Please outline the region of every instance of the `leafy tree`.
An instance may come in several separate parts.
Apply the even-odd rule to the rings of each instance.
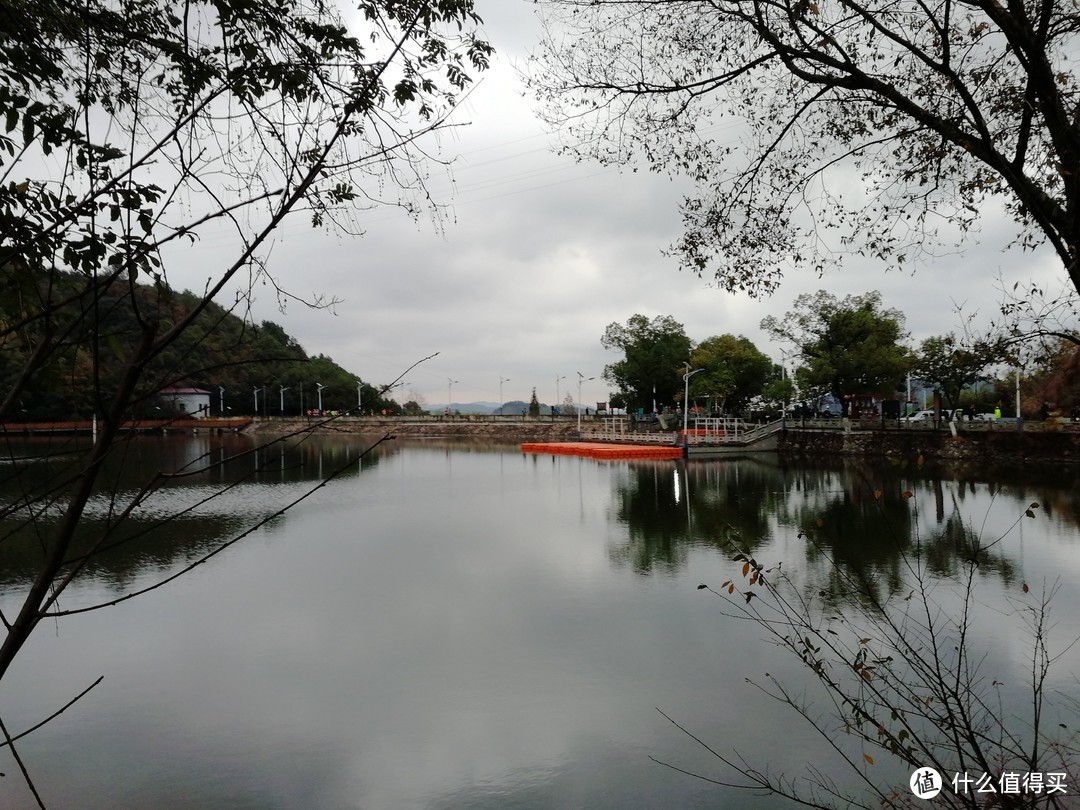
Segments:
[[[906,335],[903,329],[904,317],[897,309],[882,309],[880,294],[876,291],[860,295],[850,295],[841,300],[825,291],[797,296],[791,309],[781,321],[771,315],[762,320],[761,327],[776,339],[794,344],[800,350],[804,364],[796,372],[801,390],[827,392],[839,397],[845,394],[893,392],[911,365],[909,351],[899,343]]]
[[[541,408],[537,396],[536,390],[535,386],[532,390],[531,397],[528,407],[528,414],[532,417],[539,417]]]
[[[1080,406],[1080,347],[1066,341],[1059,341],[1056,351],[1051,354],[1030,375],[1022,381],[1021,388],[1024,399],[1022,403],[1023,411],[1036,415],[1044,402],[1052,403],[1061,414],[1069,417],[1074,406]]]
[[[795,398],[796,390],[793,381],[787,376],[780,374],[776,374],[769,383],[764,386],[761,392],[761,398],[767,405],[776,406],[785,406]]]
[[[423,161],[428,136],[443,126],[474,71],[485,69],[492,48],[476,36],[473,0],[361,0],[348,28],[333,4],[236,0],[180,4],[148,0],[120,4],[91,0],[76,5],[27,0],[0,6],[0,168],[0,348],[20,358],[3,369],[8,387],[0,397],[0,421],[17,412],[27,392],[58,379],[84,392],[80,410],[98,415],[96,442],[72,446],[62,471],[18,503],[0,507],[0,517],[26,511],[37,539],[37,571],[24,594],[7,597],[0,648],[0,681],[40,621],[66,616],[65,590],[99,554],[125,537],[130,515],[170,478],[165,470],[137,492],[109,491],[103,468],[130,462],[119,446],[122,425],[166,379],[208,378],[209,369],[192,367],[187,345],[215,340],[213,299],[244,279],[290,295],[268,271],[265,251],[272,232],[295,212],[316,225],[348,228],[353,211],[388,201],[416,214],[427,199]],[[181,308],[167,276],[179,249],[210,235],[225,258],[206,268],[206,287]],[[110,507],[108,526],[75,555],[72,543],[88,502],[99,495]],[[298,348],[265,324],[254,340],[295,355]],[[191,565],[197,565],[246,534],[241,528]]]
[[[697,182],[697,193],[682,203],[685,232],[674,248],[685,266],[698,273],[713,273],[722,287],[762,293],[775,289],[785,268],[820,268],[854,252],[898,264],[917,258],[935,242],[964,238],[990,200],[1000,203],[1017,223],[1017,243],[1026,248],[1045,242],[1055,251],[1075,291],[1080,289],[1080,173],[1080,129],[1076,125],[1077,72],[1073,58],[1080,30],[1072,4],[1051,2],[1009,3],[981,0],[965,3],[775,0],[747,3],[732,0],[542,0],[548,32],[531,79],[551,122],[567,127],[573,153],[613,164],[642,158],[653,170],[685,173]]]
[[[926,382],[939,388],[944,395],[950,407],[957,407],[960,403],[961,390],[975,383],[989,378],[983,373],[988,366],[1004,359],[1004,348],[998,343],[977,342],[969,346],[962,345],[955,335],[951,333],[943,336],[933,336],[922,341],[920,351],[916,357],[912,371]]]
[[[776,368],[770,358],[763,353],[745,336],[724,335],[709,337],[696,346],[691,354],[691,366],[706,369],[690,379],[691,396],[711,396],[716,404],[728,411],[737,412],[744,408],[751,399],[761,394],[765,385],[776,373]]]
[[[691,341],[685,334],[684,327],[670,316],[656,316],[650,321],[645,315],[635,314],[624,324],[609,323],[601,340],[602,347],[623,352],[623,359],[607,365],[603,372],[603,378],[617,386],[621,395],[632,405],[650,410],[653,402],[672,403],[682,394],[684,365],[690,358]]]

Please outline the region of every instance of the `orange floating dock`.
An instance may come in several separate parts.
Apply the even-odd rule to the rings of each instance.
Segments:
[[[639,445],[590,442],[541,442],[520,444],[523,453],[581,456],[598,459],[683,459],[683,448],[669,445]]]

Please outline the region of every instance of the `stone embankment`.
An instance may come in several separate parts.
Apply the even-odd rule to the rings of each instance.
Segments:
[[[1050,429],[1037,422],[1018,432],[1012,427],[996,426],[992,429],[961,429],[955,437],[947,430],[905,428],[844,430],[837,426],[825,429],[791,427],[777,435],[777,451],[786,455],[813,458],[853,456],[885,456],[900,460],[933,459],[979,462],[1080,462],[1080,430],[1068,425]],[[342,417],[320,420],[313,418],[267,418],[254,420],[247,432],[283,434],[311,429],[318,433],[382,436],[389,432],[400,438],[466,438],[513,442],[577,439],[578,425],[575,419],[551,421],[550,417],[535,418],[476,416],[452,417]],[[595,427],[596,421],[589,419],[582,422],[583,431]]]
[[[981,462],[1080,462],[1080,431],[1072,428],[1046,429],[1037,424],[1018,431],[1012,428],[964,432],[962,428],[955,438],[948,430],[855,430],[848,432],[840,430],[788,430],[779,436],[778,450],[785,454],[808,457],[837,456],[885,456],[901,460],[918,458]]]
[[[573,419],[551,421],[550,417],[533,418],[509,417],[501,419],[488,417],[461,416],[456,417],[342,417],[320,420],[316,418],[274,418],[256,419],[248,431],[260,433],[288,433],[309,429],[325,434],[357,434],[381,436],[389,432],[400,437],[437,438],[471,438],[514,441],[544,439],[577,438],[577,421]],[[590,420],[583,420],[583,429],[588,429]]]

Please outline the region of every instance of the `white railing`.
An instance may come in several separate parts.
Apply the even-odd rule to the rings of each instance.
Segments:
[[[686,438],[687,443],[693,445],[710,445],[737,442],[751,442],[780,430],[784,424],[783,419],[763,425],[755,425],[736,417],[719,418],[695,418]],[[622,419],[605,420],[602,430],[582,431],[581,439],[651,444],[678,445],[682,442],[682,430],[670,432],[639,432],[629,430],[628,420]]]
[[[673,445],[678,444],[678,434],[669,432],[657,432],[653,433],[637,432],[616,432],[608,430],[601,431],[583,431],[580,437],[584,440],[605,441],[614,441],[632,444],[650,444]]]
[[[766,437],[782,430],[785,426],[785,419],[781,419],[771,422],[754,426],[744,431],[742,438],[743,441],[752,442]]]

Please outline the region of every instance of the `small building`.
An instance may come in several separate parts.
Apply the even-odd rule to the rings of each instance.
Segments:
[[[164,400],[169,403],[175,412],[193,418],[206,418],[210,416],[210,404],[211,392],[206,390],[188,387],[170,387],[159,390],[159,395]]]

